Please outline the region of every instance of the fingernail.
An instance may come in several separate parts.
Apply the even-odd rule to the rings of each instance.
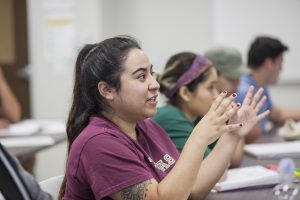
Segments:
[[[244,124],[239,124],[240,127],[244,126],[242,125]]]
[[[239,103],[238,102],[236,106],[239,107],[242,105]]]
[[[232,96],[235,97],[238,95],[235,93],[233,93]]]

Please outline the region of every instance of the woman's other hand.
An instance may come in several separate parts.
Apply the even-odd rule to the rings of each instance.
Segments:
[[[234,123],[238,122],[243,124],[242,128],[238,130],[238,135],[243,136],[247,135],[250,131],[258,122],[259,121],[267,116],[270,112],[269,110],[266,111],[260,114],[258,114],[261,109],[266,101],[267,97],[265,96],[261,97],[263,93],[264,89],[262,88],[261,88],[257,91],[255,95],[254,94],[254,87],[250,86],[246,95],[240,108],[237,112],[236,115],[234,115],[232,119],[232,123]],[[239,106],[239,104],[236,105]]]
[[[222,92],[216,99],[211,106],[208,112],[195,127],[193,131],[196,131],[203,136],[200,137],[207,139],[208,143],[212,143],[213,142],[218,138],[219,138],[222,133],[225,133],[239,130],[241,128],[242,124],[238,122],[239,123],[235,123],[227,124],[226,122],[235,115],[239,107],[235,106],[231,106],[234,99],[235,99],[236,95],[235,93],[226,98],[226,96],[227,92]]]

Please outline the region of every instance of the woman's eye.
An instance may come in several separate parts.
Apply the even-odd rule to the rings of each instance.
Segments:
[[[144,74],[142,74],[137,77],[141,80],[144,80],[146,77],[146,75]]]
[[[215,89],[215,85],[212,85],[207,88],[210,90],[211,90]]]

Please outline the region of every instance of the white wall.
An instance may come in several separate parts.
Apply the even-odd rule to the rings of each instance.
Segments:
[[[121,34],[127,34],[132,35],[141,41],[143,49],[144,49],[150,58],[154,65],[155,70],[160,71],[163,67],[166,61],[171,55],[179,52],[180,51],[191,51],[200,52],[209,47],[213,41],[212,34],[212,11],[211,13],[212,6],[209,0],[188,0],[184,1],[178,0],[150,0],[128,0],[124,1],[114,0],[103,0],[103,37],[109,37]]]
[[[62,47],[67,49],[66,52],[60,52],[62,53],[71,54],[67,51],[74,51],[74,55],[63,60],[54,62],[48,60],[51,52],[50,48],[45,46],[45,44],[51,35],[52,32],[55,37],[55,29],[46,25],[45,22],[47,17],[42,3],[49,0],[29,0],[28,3],[29,41],[29,58],[31,73],[32,71],[30,90],[31,88],[31,98],[32,116],[35,118],[53,118],[66,119],[70,105],[72,90],[74,66],[78,47],[82,45],[82,43],[95,42],[102,39],[101,30],[101,16],[99,11],[101,8],[101,1],[95,0],[89,0],[89,4],[82,0],[68,0],[75,6],[70,11],[70,13],[74,14],[74,25],[75,29],[74,34],[74,40],[70,47]],[[53,38],[55,40],[62,38]]]
[[[290,50],[286,53],[282,72],[280,76],[280,80],[279,84],[270,87],[270,91],[272,98],[274,104],[285,107],[300,108],[299,99],[300,101],[300,70],[299,63],[300,41],[299,37],[300,33],[300,24],[298,19],[300,19],[300,0],[242,0],[214,0],[213,3],[213,45],[220,44],[233,46],[239,49],[243,54],[244,62],[246,62],[248,49],[250,44],[257,35],[268,35],[279,38],[284,43],[288,45]]]
[[[299,39],[294,37],[300,35],[298,22],[300,11],[298,0],[246,0],[242,1],[236,0],[188,0],[184,1],[180,0],[128,0],[124,1],[118,0],[74,0],[74,7],[76,34],[75,46],[79,47],[83,43],[100,41],[106,38],[120,34],[126,34],[133,35],[142,42],[142,46],[154,64],[155,70],[160,72],[169,56],[180,51],[189,51],[202,52],[209,47],[216,44],[229,44],[239,48],[245,56],[249,43],[256,35],[262,33],[278,36],[290,46],[291,50],[286,58],[286,67],[295,68],[298,60],[297,54],[300,50]],[[66,119],[70,105],[73,81],[74,57],[63,63],[63,70],[59,72],[45,60],[43,43],[45,27],[43,23],[43,15],[42,0],[28,0],[29,26],[30,66],[32,71],[31,84],[32,113],[34,118],[45,118]],[[56,148],[41,152],[38,156],[37,176],[39,180],[58,174],[63,173],[66,148],[66,144],[62,144]],[[275,86],[271,88],[271,94],[275,97],[273,102],[299,108],[299,84],[291,86],[287,85],[281,86]],[[56,163],[55,167],[46,167],[49,162]],[[291,73],[294,79],[298,80],[298,74]],[[283,89],[285,96],[281,95]],[[276,21],[272,20],[275,16]]]
[[[300,84],[298,83],[292,84],[294,83],[288,83],[284,84],[278,84],[270,87],[270,94],[272,98],[274,106],[275,105],[277,105],[283,107],[292,108],[300,110],[300,102],[299,104],[300,96]]]
[[[244,1],[236,0],[214,0],[213,6],[214,26],[214,43],[221,44],[232,45],[242,51],[246,61],[247,52],[251,42],[252,42],[257,35],[268,35],[279,38],[281,41],[289,46],[290,51],[286,53],[285,62],[281,76],[280,81],[285,82],[295,82],[300,83],[300,72],[299,61],[300,41],[299,37],[300,33],[300,24],[298,19],[300,19],[300,0],[242,0]]]
[[[29,49],[29,65],[31,73],[30,85],[31,95],[31,105],[33,118],[54,119],[66,120],[70,107],[73,82],[75,55],[64,60],[53,63],[47,59],[47,53],[44,45],[47,38],[45,31],[49,30],[45,23],[45,9],[42,4],[45,2],[54,2],[56,1],[38,0],[28,0]],[[101,13],[98,11],[101,10],[101,1],[95,0],[89,0],[89,3],[83,0],[69,0],[75,6],[69,11],[74,14],[74,24],[75,30],[74,39],[74,50],[76,54],[77,48],[81,47],[83,43],[100,41],[102,39],[101,26]],[[66,152],[66,143],[63,143],[53,148],[48,149],[37,154],[36,176],[39,181],[49,177],[63,173],[64,171]],[[69,51],[65,53],[69,56]],[[73,48],[70,46],[70,52]]]

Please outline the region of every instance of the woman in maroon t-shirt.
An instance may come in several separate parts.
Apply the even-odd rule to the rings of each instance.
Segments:
[[[73,101],[68,120],[67,130],[69,145],[69,154],[65,179],[61,189],[60,198],[67,199],[162,199],[201,199],[205,197],[223,173],[229,161],[239,137],[236,132],[244,127],[251,126],[260,116],[256,116],[256,112],[260,109],[261,104],[257,102],[258,93],[254,99],[251,90],[242,105],[249,106],[250,117],[238,119],[236,115],[238,108],[233,102],[237,94],[233,94],[226,98],[226,92],[221,93],[216,99],[207,113],[195,127],[184,147],[179,158],[174,145],[169,142],[164,131],[148,118],[156,114],[157,98],[160,87],[153,75],[153,67],[147,56],[136,41],[130,36],[120,36],[105,40],[96,44],[86,45],[79,54],[76,63]],[[208,167],[201,165],[204,152],[208,144],[212,143],[223,134],[230,134],[224,146],[224,154],[221,164]],[[187,73],[198,73],[201,67],[197,60],[194,67]],[[114,173],[118,174],[118,181],[115,181]],[[185,78],[178,80],[178,84],[185,81]],[[225,123],[230,119],[230,124]],[[157,175],[157,169],[161,171]],[[98,183],[102,180],[106,183]],[[97,179],[93,178],[96,173]]]

